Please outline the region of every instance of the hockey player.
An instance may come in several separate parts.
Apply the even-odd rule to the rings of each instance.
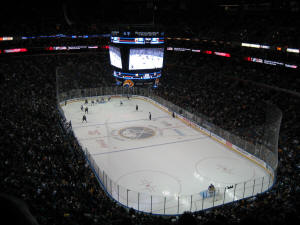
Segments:
[[[174,119],[175,117],[175,113],[173,111],[172,116]]]
[[[81,111],[83,111],[83,105],[81,105]]]
[[[151,120],[151,113],[149,111],[149,120]]]
[[[72,129],[72,124],[70,119],[68,126],[68,129]]]
[[[208,192],[210,196],[213,196],[215,192],[215,188],[213,184],[210,184],[208,188]]]
[[[124,104],[122,103],[124,102],[120,101],[120,106]]]
[[[87,119],[85,114],[84,113],[82,120],[83,123],[85,121],[87,124]]]
[[[88,104],[88,100],[86,98],[85,103],[86,104]]]
[[[88,113],[88,107],[85,107],[85,113],[89,114]]]
[[[138,111],[138,105],[136,105],[136,111]]]
[[[92,100],[91,103],[92,107],[95,103],[94,100]]]

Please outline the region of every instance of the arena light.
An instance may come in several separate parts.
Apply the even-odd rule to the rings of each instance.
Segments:
[[[251,57],[252,58],[250,58],[252,62],[261,63],[263,63],[263,59]]]
[[[274,61],[268,60],[264,60],[264,64],[271,65],[275,65],[273,66],[278,65],[283,65],[283,63],[281,62]]]
[[[251,57],[245,57],[244,60],[247,61],[251,61]]]
[[[86,46],[68,46],[68,50],[72,50],[81,49],[85,49],[88,47]]]
[[[244,47],[256,48],[269,49],[270,49],[270,46],[266,45],[255,44],[245,43],[240,44]]]
[[[25,52],[29,51],[25,48],[17,48],[13,49],[6,49],[2,51],[5,53],[14,53]]]
[[[244,47],[258,48],[260,48],[260,45],[258,44],[245,43],[241,43],[241,46]]]
[[[174,48],[174,51],[187,51],[191,49],[185,48]]]
[[[5,37],[0,37],[0,41],[9,41],[13,40],[13,37],[9,37],[3,36]]]
[[[287,48],[287,50],[285,51],[293,53],[298,53],[299,55],[300,50],[298,49],[291,48]]]
[[[215,55],[226,57],[230,57],[232,56],[228,53],[220,52],[214,52]]]
[[[45,50],[49,51],[53,51],[54,50],[52,46],[48,47],[46,47]]]
[[[299,67],[297,65],[285,64],[285,67],[290,68],[297,69]]]
[[[54,45],[53,50],[67,50],[67,47],[65,46],[55,46]]]
[[[205,51],[203,51],[203,53],[208,54],[212,54],[214,52],[207,50]]]
[[[29,37],[22,36],[21,38],[22,40],[31,39],[35,39],[36,37],[35,36]]]
[[[265,49],[270,49],[270,46],[266,45],[260,45],[260,48]]]

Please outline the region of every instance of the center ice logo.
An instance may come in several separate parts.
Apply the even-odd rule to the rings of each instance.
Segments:
[[[155,135],[155,131],[149,128],[145,127],[126,127],[128,128],[124,128],[120,130],[119,131],[119,135],[125,138],[130,139],[143,139],[151,137]]]

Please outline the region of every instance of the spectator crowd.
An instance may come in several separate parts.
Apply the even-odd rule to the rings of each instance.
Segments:
[[[193,213],[186,213],[180,216],[166,217],[150,215],[123,208],[107,196],[100,186],[81,149],[70,128],[58,112],[56,98],[56,85],[64,89],[111,86],[115,83],[109,63],[109,56],[105,53],[85,53],[83,54],[73,54],[18,56],[1,57],[0,61],[1,87],[1,115],[0,176],[1,180],[0,193],[13,196],[25,202],[39,224],[120,224],[124,225],[165,224],[265,224],[286,223],[299,220],[297,212],[299,205],[299,157],[296,153],[300,150],[299,137],[300,127],[298,110],[300,103],[297,87],[285,80],[277,83],[269,80],[271,71],[273,76],[281,75],[289,81],[289,70],[282,71],[266,66],[262,68],[250,65],[228,63],[208,56],[184,56],[179,53],[167,55],[160,86],[154,91],[160,96],[189,111],[207,116],[211,122],[226,130],[238,133],[243,129],[264,122],[264,113],[256,104],[261,101],[267,101],[279,107],[283,113],[279,142],[279,162],[275,184],[271,190],[257,196],[220,207]],[[75,74],[78,82],[69,83],[61,77],[56,83],[57,67],[64,75],[64,70]],[[277,89],[276,84],[281,85],[292,92]],[[262,86],[265,82],[270,86]]]
[[[214,12],[189,5],[192,1],[153,1],[158,4],[154,10],[146,5],[136,10],[126,0],[122,7],[116,7],[116,3],[107,1],[107,6],[100,0],[97,7],[91,4],[81,11],[87,13],[77,13],[74,1],[65,1],[66,5],[53,1],[49,4],[35,3],[31,5],[27,2],[16,4],[12,2],[4,7],[1,14],[0,35],[0,93],[1,97],[0,138],[0,223],[53,225],[76,224],[93,225],[99,224],[116,225],[159,225],[262,224],[267,225],[296,223],[299,219],[299,180],[300,120],[300,89],[299,70],[255,63],[192,52],[182,52],[166,51],[163,74],[155,94],[193,113],[205,115],[210,122],[226,130],[249,138],[249,127],[257,127],[265,122],[264,111],[259,103],[267,102],[277,106],[283,114],[279,137],[278,164],[275,183],[272,189],[257,196],[203,211],[191,213],[187,212],[179,216],[155,216],[124,208],[109,198],[101,187],[72,131],[70,124],[64,120],[57,107],[57,92],[80,88],[109,87],[115,85],[107,52],[98,52],[27,55],[22,56],[5,54],[1,51],[8,48],[61,46],[84,45],[106,45],[108,39],[93,38],[89,39],[55,38],[21,39],[22,35],[26,37],[61,34],[80,35],[109,33],[115,26],[105,22],[110,21],[118,23],[123,20],[155,23],[155,27],[166,31],[166,37],[184,37],[197,38],[212,43],[218,42],[234,44],[244,42],[264,44],[274,46],[300,48],[299,15],[290,11],[278,10],[276,14],[271,10],[267,13],[258,10],[250,12],[239,10],[235,12],[226,12],[225,8]],[[264,53],[267,59],[288,59],[299,66],[299,53],[296,57],[266,50],[271,53]],[[206,48],[206,44],[198,42],[177,41],[167,43],[189,48]],[[241,54],[260,58],[261,50],[247,50]],[[232,45],[226,47],[235,54],[240,53],[240,49],[236,49]],[[19,37],[12,41],[2,41],[2,37]],[[76,78],[71,82],[64,74],[73,74]],[[86,20],[91,13],[102,16]],[[38,4],[42,4],[45,11],[40,11]],[[124,16],[125,8],[132,11]],[[214,46],[216,51],[222,46]]]

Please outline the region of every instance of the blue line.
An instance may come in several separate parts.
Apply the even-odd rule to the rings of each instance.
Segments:
[[[126,121],[112,122],[108,123],[108,125],[113,124],[124,123],[129,122],[133,122],[140,121],[149,120],[147,119],[140,119],[138,120],[130,120]],[[98,123],[96,124],[84,126],[76,126],[72,127],[75,129],[76,128],[81,128],[100,125],[104,125],[107,123]],[[170,118],[170,116],[163,116],[159,117],[155,117],[152,119],[156,120],[154,119],[166,118]]]
[[[159,146],[171,144],[178,143],[188,142],[190,141],[199,140],[207,137],[205,136],[203,136],[203,137],[191,139],[184,140],[172,142],[165,143],[159,144],[150,145],[146,146],[131,148],[119,150],[106,152],[101,153],[91,154],[92,156],[96,156],[101,155],[108,154],[121,152],[134,150],[146,148]]]

